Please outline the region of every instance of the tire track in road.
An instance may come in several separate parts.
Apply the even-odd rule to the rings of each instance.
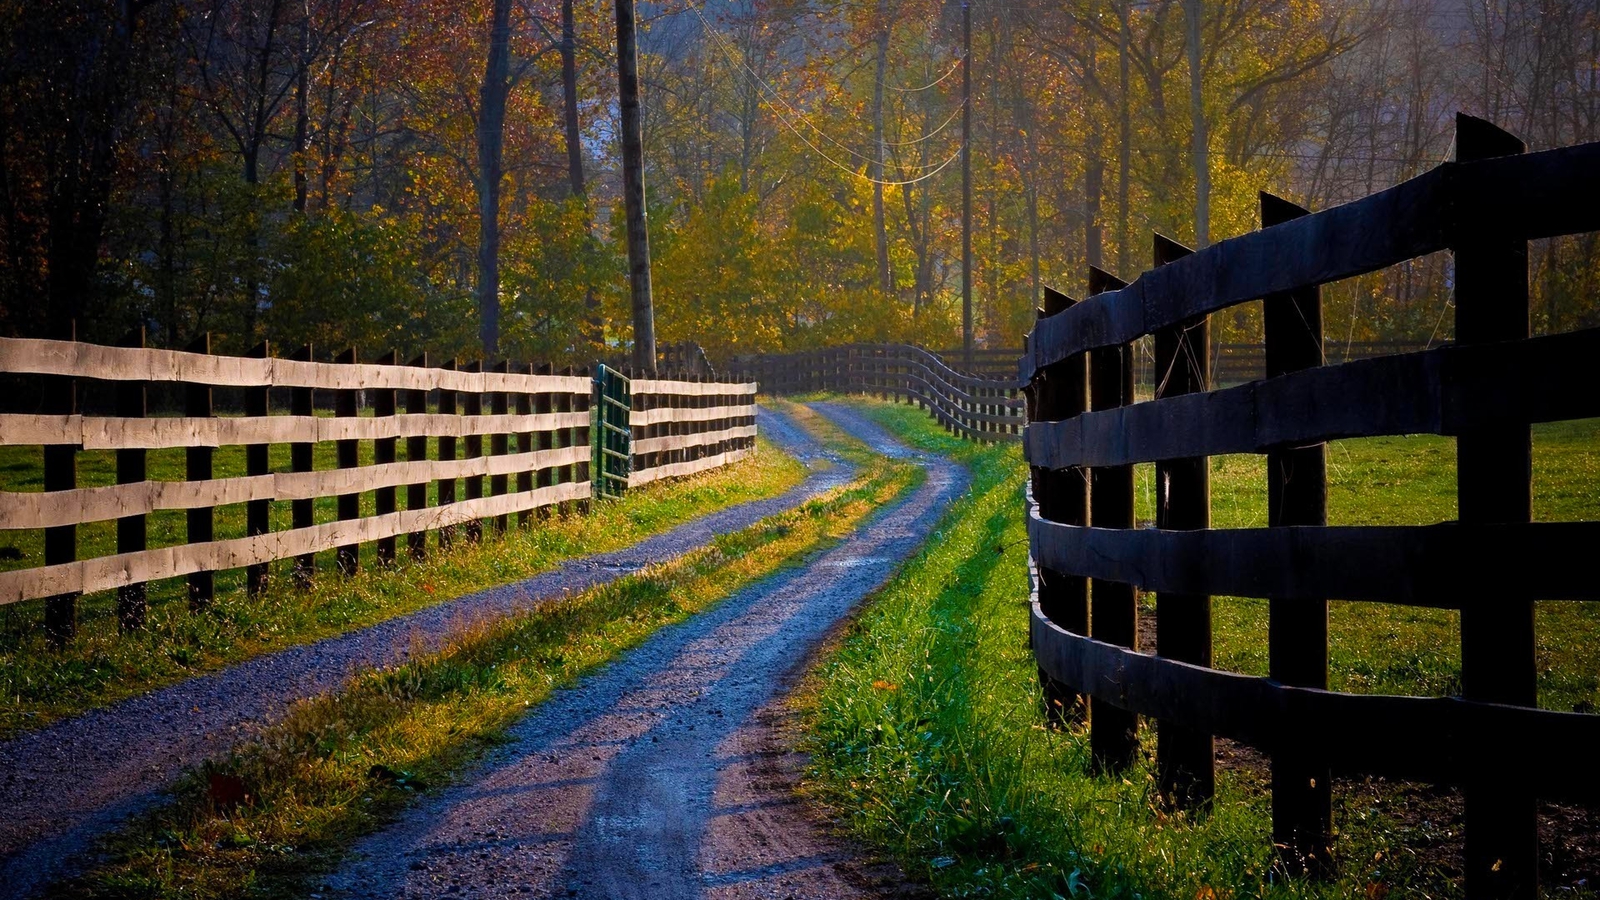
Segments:
[[[811,469],[805,481],[782,495],[714,512],[620,550],[566,561],[550,572],[443,603],[357,631],[262,656],[67,719],[0,744],[0,897],[27,897],[74,870],[95,841],[131,815],[151,807],[186,768],[223,755],[281,718],[295,701],[338,689],[357,671],[399,663],[416,653],[434,650],[467,628],[614,580],[705,545],[718,534],[739,530],[848,482],[853,470],[788,417],[763,408],[757,413],[760,432]]]
[[[917,460],[928,479],[808,563],[745,587],[709,611],[667,629],[570,689],[558,692],[509,731],[508,742],[462,783],[421,801],[393,827],[364,841],[326,888],[347,898],[442,897],[738,898],[751,897],[838,898],[881,896],[899,889],[894,876],[882,877],[798,810],[786,778],[772,764],[770,713],[818,645],[864,598],[885,584],[934,528],[946,507],[966,488],[966,472],[946,459],[915,454],[844,406],[815,404],[826,417],[886,455]]]

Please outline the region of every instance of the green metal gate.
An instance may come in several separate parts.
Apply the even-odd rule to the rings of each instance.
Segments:
[[[593,493],[596,498],[619,498],[626,489],[631,473],[631,380],[603,364],[598,367],[594,380],[592,411],[592,473]]]

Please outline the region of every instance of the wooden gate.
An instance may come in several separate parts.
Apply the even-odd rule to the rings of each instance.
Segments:
[[[592,452],[593,492],[596,497],[616,499],[626,490],[631,474],[631,433],[630,422],[632,403],[630,378],[603,364],[598,367],[594,380],[593,422],[590,432],[592,436]]]

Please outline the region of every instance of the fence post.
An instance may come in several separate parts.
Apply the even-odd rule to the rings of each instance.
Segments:
[[[1210,803],[1215,793],[1213,738],[1208,734],[1163,721],[1157,723],[1157,764],[1159,792],[1167,802],[1180,807],[1202,807]],[[1206,367],[1210,342],[1208,317],[1204,317],[1154,332],[1154,397],[1158,399],[1208,390]],[[1210,528],[1209,460],[1205,455],[1157,462],[1155,470],[1157,528],[1173,530],[1194,530]],[[1211,597],[1204,595],[1161,592],[1157,595],[1156,638],[1157,655],[1207,667],[1212,661]],[[1194,252],[1158,234],[1154,236],[1154,265],[1160,268]]]
[[[295,442],[290,445],[291,469],[295,474],[314,471],[314,442]],[[310,418],[315,416],[313,388],[309,387],[294,387],[290,393],[291,416]],[[314,526],[314,499],[309,498],[291,501],[292,526],[296,529],[307,528]],[[293,567],[293,575],[296,586],[302,588],[309,587],[315,571],[315,554],[309,553],[296,557]],[[294,361],[312,362],[315,347],[307,343],[288,358]]]
[[[343,439],[336,441],[336,463],[339,469],[355,469],[359,464],[359,444],[357,440]],[[336,416],[340,418],[355,418],[359,416],[360,392],[357,388],[338,391],[336,399]],[[341,574],[348,576],[355,574],[359,568],[359,543],[339,546],[336,550],[336,563]],[[351,492],[337,495],[337,516],[341,522],[360,518],[360,492]],[[357,348],[349,347],[334,359],[335,364],[353,365],[358,362]]]
[[[514,406],[515,414],[524,417],[533,416],[534,394],[526,392],[515,393]],[[534,472],[532,468],[523,467],[518,469],[516,479],[516,493],[526,494],[532,491],[534,486]],[[516,435],[516,451],[519,455],[533,452],[535,448],[533,431],[518,431]],[[527,528],[532,520],[533,510],[525,509],[518,513],[517,519],[519,528]],[[514,369],[521,374],[532,375],[535,371],[532,364],[519,365]]]
[[[69,592],[47,598],[44,605],[44,626],[49,644],[58,649],[65,647],[76,635],[76,601],[79,592]],[[76,456],[79,446],[72,444],[45,445],[43,449],[44,491],[72,490],[76,488]],[[42,412],[52,415],[70,416],[77,413],[76,380],[68,376],[46,376],[43,380]],[[76,561],[76,524],[52,526],[44,530],[44,561],[47,566]],[[76,341],[76,329],[73,321],[58,338],[68,341]]]
[[[1091,754],[1096,768],[1103,772],[1119,772],[1131,766],[1138,752],[1136,714],[1091,697]],[[1134,586],[1096,579],[1092,585],[1091,637],[1108,643],[1134,649],[1138,644],[1138,628]],[[1091,500],[1090,523],[1097,528],[1126,529],[1134,527],[1134,485],[1132,465],[1096,467],[1091,470]],[[1132,346],[1124,344],[1089,351],[1091,409],[1097,411],[1117,408],[1132,402]],[[1125,287],[1125,283],[1101,269],[1089,267],[1089,292],[1091,296]]]
[[[248,536],[264,535],[270,531],[271,499],[249,500],[246,512],[246,531]],[[266,418],[270,413],[270,386],[263,385],[246,389],[244,393],[244,412],[247,417]],[[250,476],[264,476],[270,474],[270,444],[263,443],[246,446],[246,473]],[[258,595],[267,588],[270,568],[267,562],[250,565],[246,570],[246,586],[249,596]],[[270,358],[270,343],[264,340],[247,354],[248,358],[265,359]]]
[[[565,449],[577,445],[578,428],[564,428],[558,431],[555,446]],[[574,395],[569,389],[556,395],[556,411],[564,413],[575,412]],[[558,468],[557,483],[568,484],[577,481],[577,469],[574,464],[569,463]],[[576,374],[573,366],[565,366],[560,373],[565,377],[572,377]],[[572,506],[568,501],[559,505],[559,512],[564,515],[571,511]],[[529,435],[529,449],[531,449],[531,435]]]
[[[428,504],[428,481],[407,485],[407,510],[425,509]],[[406,414],[411,415],[426,415],[428,406],[428,391],[419,389],[406,391]],[[424,434],[407,438],[407,462],[427,461],[428,456],[428,436]],[[413,559],[421,559],[426,556],[427,540],[427,530],[407,534],[408,551]],[[428,368],[428,355],[424,353],[410,362],[411,367]]]
[[[502,390],[489,392],[492,415],[503,416],[509,415],[509,394]],[[498,457],[507,455],[509,448],[509,432],[497,431],[491,437],[490,455]],[[509,484],[508,474],[495,474],[490,476],[490,496],[504,496],[507,492]],[[503,513],[494,516],[494,523],[497,531],[503,536],[509,528],[509,515]],[[492,372],[499,374],[509,374],[511,370],[509,362],[503,360],[490,368]]]
[[[442,507],[455,503],[457,495],[457,478],[443,478],[438,481],[437,492],[437,504]],[[454,461],[457,457],[458,438],[453,434],[441,434],[438,438],[438,459],[443,462]],[[439,393],[438,412],[441,416],[453,416],[458,414],[457,392],[441,388]],[[439,529],[438,542],[441,550],[448,549],[455,541],[456,525],[445,525]],[[449,359],[441,368],[445,371],[455,371],[458,367],[457,359]]]
[[[186,539],[189,544],[208,543],[214,540],[214,506],[187,509]],[[208,607],[214,599],[215,587],[215,573],[211,571],[190,573],[187,579],[189,604],[192,612],[198,612]],[[186,481],[212,480],[215,448],[192,446],[186,449]],[[186,385],[186,398],[185,411],[187,416],[208,418],[213,415],[213,394],[211,386],[191,383]],[[202,334],[187,348],[189,352],[210,354],[210,333]]]
[[[465,438],[465,449],[464,458],[469,460],[480,459],[484,456],[482,434],[478,432],[478,420],[483,414],[483,394],[479,383],[477,390],[467,392],[462,413],[471,420]],[[470,501],[480,499],[484,496],[484,481],[482,475],[470,474],[465,478],[465,500]],[[474,517],[466,523],[464,529],[468,540],[475,543],[482,540],[483,521]],[[465,366],[464,371],[473,374],[481,374],[485,369],[480,359]]]
[[[397,390],[385,388],[375,390],[373,398],[375,416],[393,420],[397,413]],[[392,486],[376,488],[374,496],[374,513],[379,516],[394,514],[397,510],[397,489]],[[374,440],[374,464],[379,465],[394,464],[397,460],[398,438],[391,437]],[[379,566],[392,565],[396,558],[397,542],[394,536],[377,539],[375,557]],[[399,364],[398,352],[392,350],[375,361],[380,365],[395,366]]]
[[[588,424],[580,426],[575,430],[575,441],[580,446],[592,448],[594,440],[594,416],[592,381],[590,389],[573,394],[576,411],[589,413]],[[583,454],[576,464],[576,477],[578,481],[590,483],[590,496],[580,501],[578,507],[580,513],[586,514],[593,508],[595,472],[592,465],[592,454]],[[594,367],[586,365],[577,370],[577,375],[586,379],[593,379]]]
[[[1324,873],[1331,862],[1331,773],[1327,764],[1316,759],[1315,750],[1291,739],[1273,751],[1271,772],[1274,845],[1279,848],[1281,861],[1291,872]],[[1269,599],[1269,677],[1284,684],[1321,689],[1327,688],[1328,642],[1328,606],[1326,601]],[[1267,454],[1269,514],[1268,526],[1326,526],[1326,445],[1271,448]],[[1320,288],[1311,287],[1263,298],[1266,375],[1272,377],[1322,365],[1322,314]],[[1308,214],[1307,210],[1263,192],[1260,198],[1261,224],[1265,229]]]
[[[1086,410],[1087,372],[1085,354],[1076,354],[1040,370],[1029,385],[1028,422],[1062,421],[1082,414]],[[1043,519],[1081,527],[1088,524],[1088,470],[1077,467],[1056,471],[1043,467],[1033,467],[1031,471],[1034,498]],[[1039,567],[1039,605],[1045,617],[1067,631],[1084,636],[1089,633],[1088,578]],[[1039,671],[1049,719],[1057,724],[1080,723],[1086,718],[1087,699]],[[1075,299],[1046,287],[1042,307],[1037,310],[1037,320],[1060,314],[1076,303]]]
[[[534,400],[533,412],[538,415],[550,414],[554,411],[553,396],[548,393],[539,393]],[[555,474],[550,467],[540,466],[534,478],[534,488],[543,488],[551,485]],[[538,432],[536,439],[538,450],[551,450],[556,444],[554,431],[546,429]],[[547,376],[553,373],[553,366],[548,362],[532,367],[533,374]],[[539,519],[549,518],[552,512],[548,507],[540,506],[536,514]]]
[[[147,584],[140,582],[120,587],[117,592],[117,616],[120,630],[126,632],[145,628],[147,612]],[[148,390],[145,382],[128,380],[117,383],[116,414],[123,418],[146,418],[148,413]],[[147,550],[147,516],[143,513],[120,517],[117,521],[117,553],[122,554]],[[147,450],[143,448],[124,448],[116,451],[117,484],[142,483],[147,480]],[[120,346],[142,348],[147,346],[145,329],[142,325],[124,337]],[[250,583],[253,594],[257,589],[253,579]]]
[[[1538,894],[1537,804],[1524,772],[1510,771],[1481,750],[1472,761],[1464,788],[1466,890],[1471,898],[1532,898]],[[1480,591],[1461,598],[1462,695],[1471,700],[1532,707],[1537,705],[1534,604],[1525,598]],[[1463,346],[1525,339],[1530,336],[1527,241],[1459,235],[1454,248],[1457,343]],[[1526,523],[1531,520],[1531,445],[1529,425],[1510,423],[1465,430],[1457,437],[1458,517],[1463,525]],[[1526,150],[1523,141],[1484,120],[1457,114],[1456,158],[1459,163],[1520,154]]]

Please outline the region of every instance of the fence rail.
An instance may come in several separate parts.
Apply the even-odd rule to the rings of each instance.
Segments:
[[[339,569],[348,574],[359,568],[360,544],[375,544],[379,563],[395,560],[401,536],[410,555],[425,556],[431,531],[440,545],[480,535],[485,527],[506,530],[514,514],[522,525],[538,510],[589,502],[598,382],[585,371],[555,373],[547,366],[429,364],[426,355],[402,366],[394,353],[375,363],[358,363],[353,349],[331,362],[314,362],[308,346],[286,359],[269,356],[265,344],[248,357],[212,355],[206,338],[187,351],[146,348],[138,333],[120,348],[64,340],[0,339],[0,374],[41,379],[41,410],[0,415],[0,446],[44,447],[44,491],[0,491],[0,530],[44,530],[44,564],[0,572],[0,606],[44,598],[47,631],[59,643],[75,631],[75,600],[82,593],[117,589],[119,619],[127,629],[143,626],[147,582],[187,577],[191,606],[200,610],[212,600],[215,572],[243,568],[251,593],[265,588],[269,562],[294,558],[294,575],[301,583],[313,577],[315,553],[335,549]],[[635,379],[633,398],[618,418],[620,429],[643,436],[630,460],[632,485],[703,471],[743,458],[755,447],[754,384],[694,378]],[[147,516],[167,510],[185,510],[187,543],[149,549]],[[118,484],[78,486],[78,453],[115,450]],[[115,554],[79,559],[78,526],[114,520],[118,523]],[[147,451],[184,448],[186,481],[148,480]],[[83,415],[78,408],[80,383],[109,383],[117,396],[114,415]],[[183,386],[183,416],[149,416],[146,390],[162,383]],[[246,505],[246,535],[216,540],[216,507]],[[213,478],[215,448],[245,446],[246,474]],[[210,394],[215,387],[244,389],[245,415],[215,416]],[[313,450],[320,442],[334,442],[338,469],[315,469]],[[272,471],[268,451],[273,444],[290,445],[290,471]],[[337,497],[337,520],[316,523],[314,501]],[[292,528],[272,531],[273,502],[292,506]],[[290,409],[278,414],[268,406],[273,391],[287,389]],[[317,395],[335,399],[335,416],[316,415]],[[371,442],[370,462],[362,465],[361,443]],[[371,513],[362,515],[362,495],[372,496]]]
[[[830,391],[871,394],[920,405],[950,432],[974,440],[990,442],[1019,439],[1024,421],[1024,404],[1015,379],[986,378],[957,372],[938,355],[914,346],[891,344],[863,344],[827,348],[791,354],[736,358],[729,368],[761,383],[762,389],[774,394]]]
[[[1548,388],[1581,383],[1600,344],[1600,329],[1529,338],[1527,240],[1600,230],[1600,143],[1524,155],[1519,142],[1489,124],[1459,117],[1456,161],[1371,197],[1315,214],[1263,194],[1261,231],[1194,252],[1157,236],[1153,268],[1130,285],[1092,270],[1087,301],[1052,293],[1022,356],[1030,412],[1023,447],[1033,473],[1027,494],[1034,652],[1057,716],[1088,717],[1093,760],[1111,772],[1129,765],[1138,751],[1137,714],[1155,719],[1160,790],[1175,805],[1204,805],[1213,795],[1213,735],[1253,744],[1272,756],[1273,840],[1290,870],[1325,871],[1331,864],[1331,774],[1360,773],[1461,786],[1466,804],[1466,887],[1472,898],[1534,896],[1537,880],[1537,799],[1600,800],[1599,716],[1537,710],[1533,602],[1600,599],[1585,550],[1600,540],[1600,522],[1530,522],[1530,423],[1600,416],[1594,391]],[[1327,691],[1329,598],[1461,610],[1462,697],[1358,696]],[[1456,345],[1325,366],[1319,285],[1447,248],[1455,252]],[[1457,437],[1459,521],[1416,527],[1327,527],[1325,440],[1412,432]],[[1212,670],[1210,597],[1215,594],[1269,598],[1269,678]],[[1268,456],[1268,528],[1211,530],[1207,456],[1256,452]],[[1262,379],[1214,391],[1207,314],[1263,299],[1266,327]],[[1156,463],[1156,528],[1134,528],[1131,466]],[[1133,341],[1152,335],[1156,399],[1133,403]],[[1140,654],[1133,588],[1156,592],[1156,654]]]

